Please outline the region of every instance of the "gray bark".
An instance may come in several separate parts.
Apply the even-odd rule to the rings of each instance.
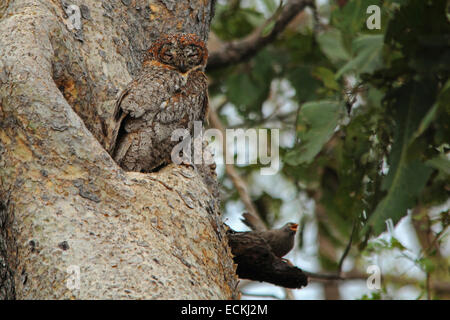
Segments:
[[[151,41],[162,33],[179,31],[196,33],[206,40],[212,13],[211,1],[83,0],[2,0],[0,7],[0,299],[227,299],[236,297],[236,280],[235,270],[215,201],[197,173],[190,168],[171,165],[153,174],[128,173],[119,168],[106,151],[106,137],[110,132],[113,107],[117,95],[139,70],[143,52]],[[82,30],[69,30],[64,7],[73,3],[82,9]],[[79,290],[69,284],[77,284],[73,270],[80,269]]]

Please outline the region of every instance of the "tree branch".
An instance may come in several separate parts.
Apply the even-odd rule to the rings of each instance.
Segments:
[[[314,2],[310,0],[289,0],[285,6],[265,23],[245,38],[241,40],[227,43],[219,50],[210,53],[207,69],[209,71],[224,67],[234,63],[238,63],[246,60],[250,58],[267,45],[275,40],[279,34],[283,32],[286,27],[305,7],[314,5]],[[263,34],[267,26],[272,20],[275,20],[274,26],[268,34]]]

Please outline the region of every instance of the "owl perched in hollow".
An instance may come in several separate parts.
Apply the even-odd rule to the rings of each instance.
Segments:
[[[186,129],[191,133],[194,121],[204,121],[207,115],[208,107],[207,78],[203,71],[206,65],[208,55],[205,43],[197,36],[193,34],[173,34],[162,37],[153,43],[148,52],[148,57],[144,60],[142,69],[136,79],[130,83],[117,100],[114,113],[117,123],[112,136],[109,151],[116,162],[126,171],[149,172],[171,161],[171,152],[174,146],[180,142],[171,141],[171,135],[175,129]]]

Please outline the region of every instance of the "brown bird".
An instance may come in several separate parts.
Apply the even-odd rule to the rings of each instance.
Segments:
[[[298,228],[298,224],[292,223],[288,223],[279,229],[267,230],[263,222],[252,214],[248,212],[244,212],[241,219],[242,222],[253,230],[251,233],[258,236],[262,237],[270,246],[272,250],[277,257],[281,257],[285,255],[293,248],[294,244],[295,235]]]
[[[206,65],[208,54],[206,45],[196,34],[165,34],[152,44],[137,78],[133,80],[121,94],[116,103],[114,113],[116,125],[109,139],[109,152],[117,163],[126,171],[150,172],[159,167],[171,162],[173,149],[180,143],[171,139],[173,134],[177,129],[185,129],[192,134],[194,121],[206,121],[209,103],[207,77],[203,71]]]
[[[295,235],[298,225],[294,223],[289,223],[279,229],[263,231],[236,232],[230,229],[227,232],[228,241],[232,252],[234,261],[237,265],[237,274],[240,278],[267,282],[289,288],[300,288],[307,285],[308,282],[307,277],[300,268],[294,266],[285,260],[281,258],[293,248]]]
[[[275,255],[280,258],[287,254],[292,249],[294,245],[295,235],[297,231],[298,224],[294,223],[287,223],[282,227],[278,229],[274,229],[266,231],[249,231],[254,234],[266,240]]]

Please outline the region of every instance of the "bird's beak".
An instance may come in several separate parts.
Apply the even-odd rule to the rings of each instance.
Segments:
[[[180,63],[180,70],[182,73],[186,73],[187,69],[187,68],[184,63]]]
[[[298,224],[292,224],[290,227],[291,230],[296,232],[298,228]]]

